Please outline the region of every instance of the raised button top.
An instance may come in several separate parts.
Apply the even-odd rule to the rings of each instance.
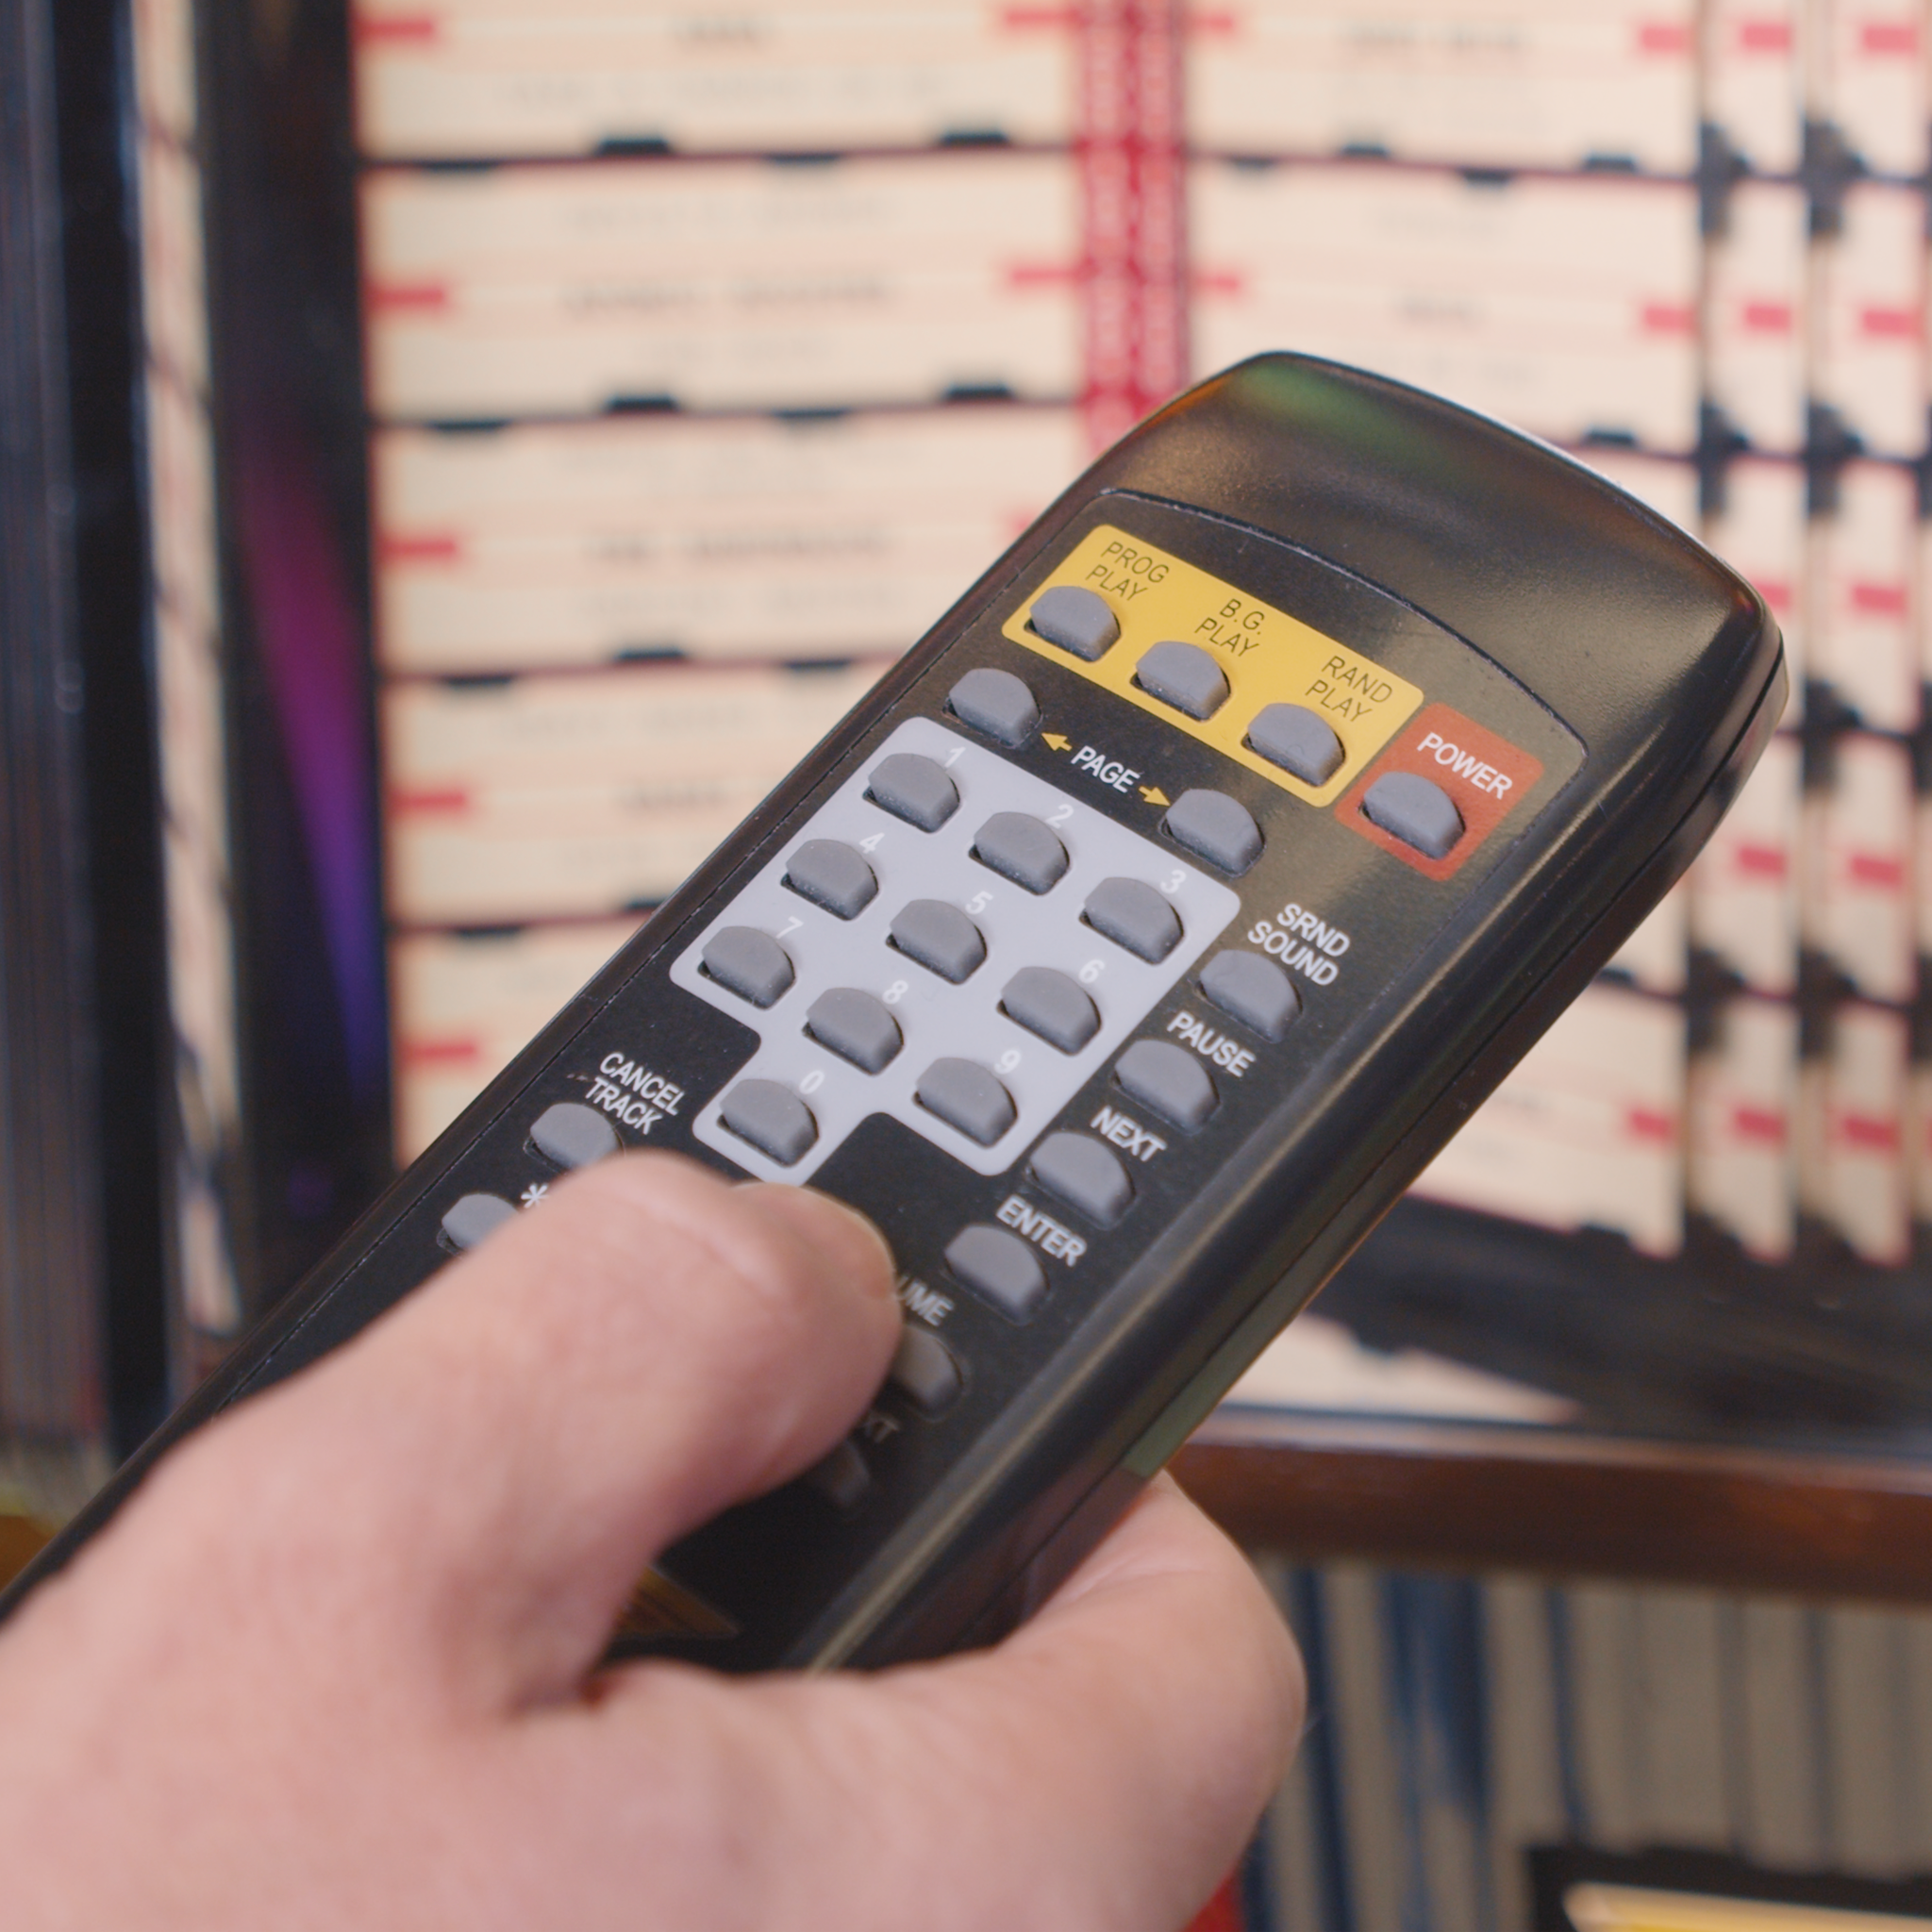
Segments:
[[[870,1074],[877,1074],[896,1057],[903,1043],[901,1032],[890,1010],[875,995],[857,989],[836,988],[823,993],[808,1008],[807,1031],[833,1052]]]
[[[1310,786],[1324,785],[1341,765],[1345,754],[1341,740],[1327,722],[1305,706],[1276,702],[1262,708],[1250,724],[1245,742],[1260,756]]]
[[[1191,1131],[1203,1124],[1218,1106],[1218,1094],[1210,1075],[1196,1057],[1170,1041],[1141,1040],[1128,1048],[1116,1066],[1115,1076],[1125,1092],[1176,1125]]]
[[[1262,835],[1253,816],[1235,798],[1215,790],[1197,789],[1185,791],[1169,808],[1163,826],[1175,841],[1228,874],[1239,874],[1250,867],[1262,850]]]
[[[1201,973],[1198,980],[1205,996],[1220,1009],[1271,1040],[1278,1040],[1300,1011],[1300,998],[1292,982],[1283,968],[1258,954],[1236,949],[1218,953]]]
[[[1036,598],[1028,614],[1031,626],[1041,638],[1088,662],[1100,658],[1120,636],[1120,625],[1109,604],[1095,591],[1074,586],[1055,586]]]
[[[804,1101],[790,1088],[774,1081],[753,1078],[740,1081],[726,1095],[719,1115],[724,1127],[783,1166],[793,1165],[815,1142],[818,1136],[817,1123]]]
[[[928,833],[939,829],[956,812],[960,799],[956,786],[938,761],[917,754],[898,753],[882,759],[868,776],[868,795],[883,809]]]
[[[952,687],[947,706],[959,719],[1009,749],[1017,749],[1027,741],[1041,722],[1040,708],[1029,687],[1017,675],[996,668],[981,667],[970,671]]]
[[[501,1224],[515,1216],[517,1210],[508,1201],[491,1193],[474,1192],[461,1196],[444,1214],[441,1223],[441,1233],[450,1246],[459,1251],[467,1251],[476,1246]]]
[[[1388,772],[1370,786],[1361,802],[1361,809],[1374,824],[1432,859],[1445,858],[1463,833],[1463,821],[1455,804],[1442,789],[1418,773]]]
[[[1098,1225],[1110,1226],[1120,1219],[1133,1199],[1133,1187],[1122,1162],[1104,1143],[1089,1135],[1062,1131],[1046,1137],[1029,1158],[1029,1171],[1040,1185]]]
[[[1075,1054],[1099,1031],[1100,1018],[1093,1001],[1075,980],[1058,970],[1031,965],[1018,971],[1003,989],[1001,1006],[1009,1018],[1063,1052]]]
[[[912,959],[954,984],[962,983],[985,960],[987,950],[983,935],[964,912],[949,903],[929,899],[911,900],[891,922],[890,934],[895,946]]]
[[[909,1323],[906,1327],[889,1371],[890,1379],[927,1416],[937,1416],[951,1406],[961,1391],[962,1378],[958,1365],[945,1344],[928,1329]]]
[[[1158,642],[1141,657],[1136,669],[1136,682],[1152,695],[1195,720],[1209,719],[1228,698],[1230,687],[1224,674],[1210,653],[1196,645],[1174,641]]]
[[[974,1224],[958,1234],[943,1252],[947,1266],[957,1278],[1014,1322],[1028,1321],[1046,1292],[1047,1280],[1040,1258],[1023,1240],[1006,1229],[987,1224]]]
[[[1009,1092],[989,1070],[976,1062],[958,1058],[942,1058],[928,1067],[914,1091],[919,1104],[981,1145],[991,1146],[1011,1127],[1018,1114]]]
[[[796,978],[792,963],[783,947],[770,934],[748,926],[728,926],[716,931],[705,944],[701,956],[704,970],[714,980],[758,1008],[769,1008],[791,988]]]
[[[1102,881],[1089,895],[1084,909],[1086,920],[1095,930],[1142,959],[1155,964],[1166,957],[1182,936],[1181,921],[1165,896],[1142,881],[1117,877]]]
[[[1069,863],[1066,848],[1042,820],[1024,812],[1008,811],[994,813],[981,827],[974,841],[974,856],[986,865],[1035,894],[1048,891],[1066,873]]]
[[[864,856],[853,845],[836,840],[817,839],[804,842],[788,861],[784,883],[802,896],[845,921],[856,917],[877,893],[877,880]]]
[[[572,1170],[585,1167],[618,1152],[620,1142],[608,1116],[581,1103],[558,1103],[545,1109],[533,1124],[528,1138],[538,1152],[559,1167]]]

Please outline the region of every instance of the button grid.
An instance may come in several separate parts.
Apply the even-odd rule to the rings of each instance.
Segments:
[[[758,874],[724,906],[671,965],[672,981],[759,1031],[760,1048],[692,1123],[696,1138],[760,1178],[805,1181],[867,1115],[889,1113],[982,1175],[1005,1172],[1236,918],[1241,902],[1230,889],[1153,839],[1133,832],[934,720],[904,722]],[[914,1091],[941,1058],[966,1058],[994,1074],[1015,1106],[1014,1123],[985,1146],[917,1101]],[[1026,967],[1057,972],[1085,990],[1100,1020],[1096,1031],[1076,1049],[1065,1052],[999,1010],[1003,991]],[[868,1074],[808,1036],[806,1016],[826,992],[843,990],[865,993],[887,1007],[905,1042],[877,1074]],[[988,962],[956,985],[887,942],[893,921],[916,899],[955,906],[985,941]],[[1183,931],[1159,961],[1148,962],[1083,921],[1085,902],[1104,882],[1135,879],[1160,891]],[[971,855],[976,834],[997,813],[1021,813],[1050,825],[1068,858],[1066,874],[1039,894],[998,875]],[[878,881],[878,893],[849,921],[823,908],[783,883],[789,861],[808,841],[833,840],[860,850]],[[813,1141],[788,1163],[724,1126],[719,1115],[745,1080],[770,1081],[800,1098],[817,1128]],[[757,1008],[700,966],[710,941],[730,927],[762,932],[784,949],[797,978],[769,1008]],[[885,810],[866,795],[872,775],[886,758],[929,758],[944,769],[961,802],[931,833]]]

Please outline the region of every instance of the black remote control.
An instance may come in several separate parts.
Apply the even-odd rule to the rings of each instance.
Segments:
[[[1285,355],[1257,358],[1188,392],[1126,438],[1061,497],[415,1165],[18,1582],[12,1602],[103,1523],[170,1441],[347,1339],[565,1171],[633,1146],[675,1148],[733,1174],[808,1182],[866,1210],[887,1233],[901,1270],[907,1332],[891,1377],[851,1439],[807,1478],[723,1516],[673,1549],[641,1587],[616,1641],[740,1669],[889,1663],[990,1637],[1070,1568],[1683,871],[1759,756],[1787,693],[1779,637],[1757,593],[1678,530],[1558,453],[1440,400],[1338,365]]]

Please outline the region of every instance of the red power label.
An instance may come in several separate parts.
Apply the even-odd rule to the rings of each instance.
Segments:
[[[1443,704],[1422,709],[1366,770],[1336,808],[1341,821],[1434,880],[1451,877],[1534,786],[1543,771],[1542,762]],[[1432,858],[1370,820],[1361,809],[1363,796],[1377,779],[1391,772],[1410,772],[1429,780],[1450,797],[1462,820],[1464,831],[1442,858]]]

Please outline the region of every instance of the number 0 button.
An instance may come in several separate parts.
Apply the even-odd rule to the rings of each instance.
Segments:
[[[727,1095],[719,1114],[724,1127],[783,1166],[794,1165],[817,1141],[817,1124],[808,1108],[791,1089],[774,1081],[753,1078],[741,1081]]]

